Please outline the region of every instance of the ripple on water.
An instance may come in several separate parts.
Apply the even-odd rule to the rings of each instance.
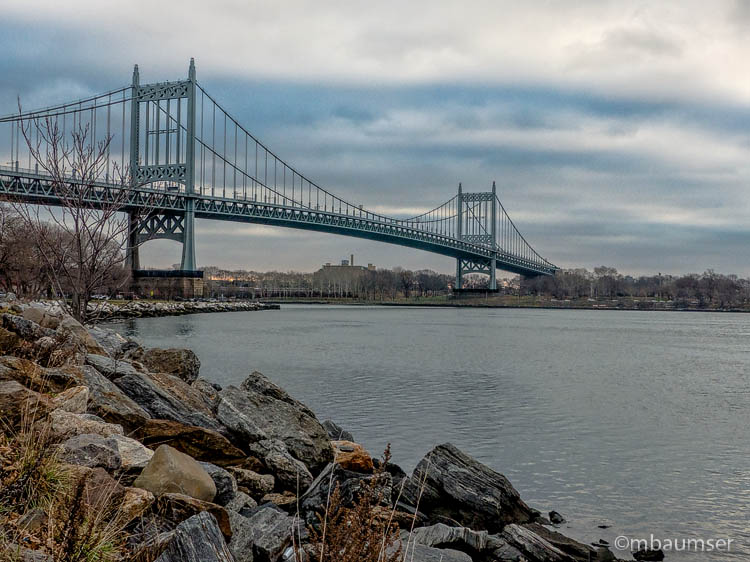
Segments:
[[[281,311],[213,314],[146,319],[116,324],[116,328],[137,336],[152,346],[191,346],[202,360],[202,375],[223,385],[240,383],[251,370],[258,369],[314,409],[321,418],[333,418],[375,453],[391,441],[396,461],[410,470],[433,445],[449,440],[510,478],[527,502],[543,511],[554,509],[568,516],[565,532],[587,542],[601,538],[614,542],[616,535],[691,538],[734,537],[736,550],[730,554],[670,555],[669,560],[749,560],[750,481],[748,428],[750,424],[749,316],[736,314],[528,310],[415,309],[405,308],[284,306]]]

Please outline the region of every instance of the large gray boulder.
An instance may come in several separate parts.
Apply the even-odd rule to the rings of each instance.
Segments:
[[[229,546],[230,550],[238,562],[276,562],[292,542],[292,532],[305,534],[304,529],[300,528],[295,529],[295,519],[272,506],[259,506],[248,518],[233,512],[229,513],[233,534]]]
[[[109,422],[120,424],[128,431],[132,431],[140,427],[151,418],[150,414],[124,393],[113,383],[92,366],[86,365],[81,368],[82,377],[89,391],[88,411],[97,415]]]
[[[451,444],[447,443],[436,447],[421,460],[404,486],[401,500],[414,506],[419,502],[419,510],[435,523],[440,522],[467,527],[477,530],[486,530],[492,533],[500,532],[508,523],[525,523],[533,520],[536,513],[522,501],[519,494],[505,476],[480,463]]]
[[[220,399],[217,409],[217,418],[234,433],[235,439],[241,446],[267,439],[277,439],[283,442],[293,457],[304,463],[314,475],[333,460],[333,451],[326,431],[316,419],[290,403],[265,395],[230,386],[219,393]]]
[[[207,512],[202,512],[187,519],[178,525],[176,529],[172,532],[164,550],[155,562],[236,562],[234,558],[226,544],[220,529],[214,516]]]
[[[132,373],[118,378],[113,382],[130,398],[150,414],[152,418],[171,420],[184,424],[201,427],[219,432],[225,431],[224,427],[209,415],[195,409],[162,388],[148,374],[138,373]]]
[[[86,358],[86,363],[92,366],[98,371],[110,380],[115,380],[121,376],[139,374],[139,371],[128,361],[122,359],[107,357],[103,355],[89,354]]]
[[[250,454],[259,459],[268,471],[274,474],[277,487],[281,489],[301,493],[308,489],[313,481],[313,477],[305,464],[293,457],[283,442],[277,439],[259,441],[248,446]]]
[[[152,348],[144,350],[141,354],[137,355],[137,359],[143,363],[151,372],[158,373],[165,373],[174,375],[188,383],[191,383],[197,379],[200,368],[200,361],[194,352],[188,349],[168,349]]]
[[[264,375],[258,371],[254,371],[241,383],[241,389],[250,392],[264,395],[287,403],[311,417],[316,418],[315,414],[304,404],[291,396],[282,388],[274,383]]]
[[[131,341],[114,331],[96,326],[92,326],[88,331],[91,337],[112,357],[116,358],[121,357],[128,351],[139,346]]]
[[[110,472],[117,470],[121,467],[121,459],[116,441],[112,438],[106,437],[96,434],[81,434],[69,438],[61,444],[60,460],[67,463],[92,468],[100,467]]]
[[[214,481],[198,462],[191,457],[167,445],[161,445],[156,450],[150,461],[133,484],[134,487],[146,489],[156,495],[167,493],[180,493],[203,501],[212,502],[216,495],[216,487]]]

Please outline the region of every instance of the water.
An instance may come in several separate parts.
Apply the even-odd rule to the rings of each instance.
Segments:
[[[750,560],[750,407],[750,315],[712,313],[406,308],[286,305],[279,311],[224,313],[134,320],[112,325],[154,347],[190,347],[201,357],[201,375],[222,385],[239,384],[252,369],[261,371],[311,407],[321,419],[331,418],[347,429],[372,452],[380,452],[391,441],[396,462],[410,471],[432,446],[449,441],[510,478],[528,504],[543,511],[555,509],[570,519],[563,532],[585,541],[614,540],[617,535],[639,538],[733,538],[732,552],[668,554],[667,560]]]

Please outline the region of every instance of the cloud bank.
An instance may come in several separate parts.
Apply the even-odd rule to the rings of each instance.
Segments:
[[[631,2],[470,3],[390,2],[213,2],[9,2],[3,6],[6,32],[0,40],[5,55],[0,63],[0,113],[13,112],[18,94],[28,108],[128,84],[133,62],[140,64],[142,82],[184,77],[190,56],[196,57],[199,81],[254,133],[286,159],[331,191],[380,211],[410,214],[433,207],[453,195],[460,180],[467,189],[485,190],[496,179],[503,202],[528,239],[545,256],[563,267],[589,267],[605,263],[629,272],[699,272],[708,268],[750,275],[750,85],[746,57],[750,49],[750,2],[665,2],[648,5]],[[311,269],[354,252],[360,262],[453,270],[452,260],[416,251],[353,239],[281,229],[198,222],[198,263],[259,269]],[[162,267],[180,260],[177,245],[154,242],[143,249],[145,264]]]

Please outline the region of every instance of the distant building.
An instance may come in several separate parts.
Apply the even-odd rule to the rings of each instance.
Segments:
[[[350,260],[342,259],[340,263],[335,265],[329,262],[325,264],[317,271],[313,275],[314,286],[320,290],[336,293],[343,295],[350,293],[360,285],[363,276],[366,271],[373,271],[377,268],[370,262],[366,266],[354,265],[354,255],[351,253]]]

